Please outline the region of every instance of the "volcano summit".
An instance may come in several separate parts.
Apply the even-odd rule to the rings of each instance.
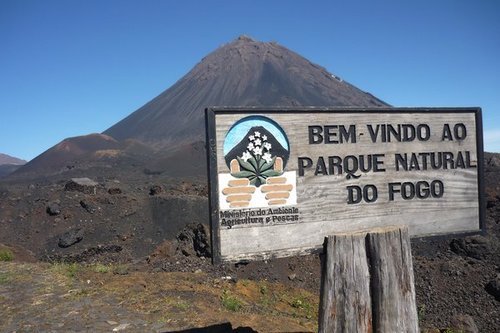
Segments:
[[[245,36],[239,38],[217,49],[208,55],[187,74],[171,87],[142,107],[104,132],[118,140],[131,138],[158,146],[199,141],[204,141],[204,109],[209,106],[350,106],[368,107],[388,106],[386,103],[344,81],[292,51],[274,42],[259,42]]]

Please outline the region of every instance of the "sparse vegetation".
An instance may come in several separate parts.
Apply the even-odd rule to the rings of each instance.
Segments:
[[[248,287],[250,284],[250,280],[246,279],[241,279],[243,280],[240,280],[241,285],[245,287]]]
[[[188,310],[190,308],[190,304],[186,301],[183,300],[179,298],[171,298],[167,297],[165,300],[167,304],[174,308],[179,310],[184,311]]]
[[[65,276],[69,278],[74,278],[79,270],[80,270],[80,265],[76,263],[54,263],[52,267],[52,268],[55,272]]]
[[[11,279],[11,277],[6,273],[0,273],[0,285],[9,283]]]
[[[7,262],[7,261],[11,261],[14,259],[14,255],[13,254],[10,250],[6,249],[0,249],[0,261]]]
[[[276,304],[276,298],[274,294],[270,292],[269,287],[264,282],[260,282],[259,285],[259,291],[261,295],[261,296],[259,300],[259,304],[263,309],[263,310],[267,312],[271,312],[275,311],[272,306]]]
[[[221,298],[222,304],[225,309],[235,312],[240,310],[242,308],[243,304],[241,300],[240,300],[236,297],[230,294],[230,292],[224,289]]]
[[[423,305],[418,306],[418,318],[419,322],[420,322],[424,321],[426,312],[426,308],[425,304],[421,304]]]
[[[111,267],[110,265],[106,265],[99,263],[92,265],[92,267],[93,271],[97,273],[107,273],[111,271]]]
[[[153,324],[179,328],[191,326],[196,327],[211,325],[214,318],[222,315],[236,325],[244,325],[243,319],[251,315],[255,320],[252,325],[261,331],[268,331],[272,325],[288,328],[292,331],[316,331],[315,316],[308,318],[308,304],[317,304],[315,296],[302,289],[290,288],[278,283],[242,279],[235,283],[220,279],[207,279],[200,274],[175,272],[171,273],[150,273],[131,271],[125,275],[111,274],[117,265],[113,264],[82,264],[56,263],[22,264],[4,263],[0,269],[0,287],[3,299],[0,299],[0,312],[21,321],[24,316],[14,304],[26,304],[25,313],[39,314],[43,321],[61,314],[57,320],[65,320],[63,316],[73,310],[75,304],[83,307],[76,310],[84,316],[91,314],[105,320],[116,320],[116,313],[132,313],[138,322],[131,320],[132,325]],[[41,315],[38,309],[51,307],[59,309]],[[0,331],[7,331],[1,322]],[[30,291],[25,293],[18,290],[26,289]]]
[[[76,263],[70,263],[72,264],[67,264],[66,269],[66,275],[71,278],[74,278],[79,270],[80,270],[80,266]]]
[[[263,284],[260,284],[259,289],[259,290],[262,295],[266,295],[268,292],[268,290],[267,285]]]
[[[69,293],[71,294],[71,298],[74,299],[79,299],[87,297],[91,294],[91,291],[88,289],[76,289],[74,290],[70,290]]]
[[[294,315],[298,317],[305,317],[306,319],[310,319],[314,317],[317,313],[316,312],[317,307],[313,305],[312,301],[308,299],[307,295],[299,294],[301,295],[290,297],[290,296],[284,298],[287,299],[290,306],[298,311],[294,312]]]
[[[184,311],[188,310],[190,306],[188,302],[182,301],[180,301],[178,302],[173,306],[180,310]]]

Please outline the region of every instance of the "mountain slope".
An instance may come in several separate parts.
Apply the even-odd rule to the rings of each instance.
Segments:
[[[255,41],[243,35],[236,40],[219,48],[207,56],[188,73],[171,87],[142,107],[104,132],[118,140],[132,138],[161,147],[169,144],[188,143],[204,140],[204,109],[209,106],[350,106],[368,107],[388,106],[388,104],[342,80],[297,54],[273,42],[267,43]]]

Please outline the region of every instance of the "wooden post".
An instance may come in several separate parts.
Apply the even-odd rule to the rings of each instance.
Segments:
[[[328,237],[326,243],[326,254],[324,258],[321,285],[319,321],[319,332],[371,332],[371,311],[368,261],[366,260],[365,239],[365,234],[332,235]]]
[[[341,234],[328,236],[325,241],[325,256],[322,269],[321,296],[319,314],[319,332],[366,333],[372,332],[379,333],[394,332],[419,333],[415,297],[415,293],[409,236],[407,228],[395,227],[361,233]]]
[[[415,292],[410,240],[407,228],[398,228],[384,232],[367,233],[367,242],[371,271],[371,289],[374,332],[402,332],[419,333]]]

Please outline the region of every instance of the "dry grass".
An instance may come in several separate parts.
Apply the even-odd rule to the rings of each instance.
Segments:
[[[121,311],[125,309],[136,317],[151,323],[164,324],[172,328],[204,327],[218,323],[230,321],[234,327],[247,326],[259,331],[268,331],[275,327],[279,327],[289,331],[316,331],[318,297],[300,289],[296,289],[276,283],[261,281],[242,280],[236,283],[211,277],[205,274],[183,273],[154,273],[134,272],[124,275],[112,274],[114,266],[96,265],[85,266],[76,264],[28,264],[2,263],[0,267],[0,291],[3,297],[10,294],[11,298],[1,299],[7,304],[18,304],[18,308],[38,306],[49,307],[61,307],[67,314],[73,304],[84,302],[89,309],[106,303],[106,311]],[[28,286],[33,290],[26,294],[15,292]],[[15,320],[18,313],[8,313]],[[114,318],[111,312],[107,317]],[[44,320],[42,311],[40,320]],[[58,304],[51,304],[55,299]]]

